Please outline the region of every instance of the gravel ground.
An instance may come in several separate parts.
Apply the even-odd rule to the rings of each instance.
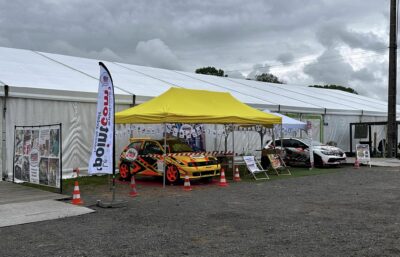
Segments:
[[[244,182],[233,184],[226,188],[221,188],[216,185],[195,186],[192,192],[184,192],[181,186],[171,186],[163,189],[156,183],[138,183],[139,197],[128,198],[129,184],[118,184],[117,199],[128,200],[127,207],[103,209],[94,206],[95,213],[81,216],[3,228],[0,229],[0,256],[224,256],[319,256],[400,256],[400,188],[400,168],[371,168],[363,167],[357,171],[348,167],[329,174],[263,182]],[[95,202],[96,198],[104,198],[109,195],[108,188],[101,188],[96,195],[85,196],[85,190],[80,189],[86,203]]]

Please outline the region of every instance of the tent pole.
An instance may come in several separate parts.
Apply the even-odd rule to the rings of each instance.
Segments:
[[[163,165],[164,170],[163,175],[163,188],[165,188],[166,184],[166,149],[167,151],[166,146],[167,148],[166,139],[167,138],[166,131],[166,123],[164,123],[164,152],[163,161],[164,165]]]
[[[275,135],[274,130],[275,132],[274,126],[272,129],[271,127],[272,132],[272,136],[273,144],[274,148],[273,146],[274,150],[276,148],[275,141]]]
[[[234,136],[234,132],[235,128],[234,129],[234,124],[232,124],[232,177],[234,177],[235,167],[234,168],[235,152],[235,146],[234,142],[235,142]]]
[[[312,128],[312,124],[309,120],[307,123],[308,131],[307,129],[308,136],[310,140],[310,147],[309,151],[310,161],[310,169],[311,171],[314,167],[314,163],[313,148],[313,143]]]
[[[259,133],[261,141],[261,148],[260,149],[262,150],[264,145],[263,142],[264,135],[263,128],[262,129]]]

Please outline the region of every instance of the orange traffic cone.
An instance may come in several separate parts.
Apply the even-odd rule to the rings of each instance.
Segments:
[[[130,188],[131,188],[129,195],[129,196],[134,197],[135,197],[139,194],[137,192],[136,185],[134,175],[132,175],[131,178]]]
[[[77,205],[83,204],[83,202],[80,197],[80,193],[78,181],[76,180],[75,182],[73,194],[73,198],[71,202],[72,204]]]
[[[187,175],[185,175],[184,186],[184,191],[191,191],[192,189],[190,183],[189,176]]]
[[[359,169],[360,168],[360,164],[357,158],[355,160],[354,167],[352,168],[356,169]]]
[[[236,168],[234,176],[234,179],[232,179],[236,182],[240,182],[241,180],[239,170],[237,166]]]
[[[228,186],[228,184],[225,177],[225,173],[223,168],[221,168],[221,174],[220,179],[219,186],[224,187]]]

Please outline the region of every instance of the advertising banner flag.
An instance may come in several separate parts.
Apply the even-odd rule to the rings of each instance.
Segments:
[[[104,64],[100,62],[100,75],[98,91],[97,109],[96,118],[96,125],[91,156],[88,169],[89,174],[113,174],[114,170],[114,112],[115,114],[114,105],[114,91],[112,78],[108,70]]]

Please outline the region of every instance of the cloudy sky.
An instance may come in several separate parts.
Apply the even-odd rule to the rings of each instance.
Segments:
[[[289,84],[309,85],[314,84],[338,84],[356,89],[360,94],[387,100],[387,84],[389,17],[389,0],[246,0],[193,0],[189,1],[179,0],[33,0],[0,0],[0,46],[28,49],[54,53],[109,60],[163,68],[181,70],[193,72],[197,67],[214,66],[224,70],[231,77],[251,77],[264,72],[270,72]]]

